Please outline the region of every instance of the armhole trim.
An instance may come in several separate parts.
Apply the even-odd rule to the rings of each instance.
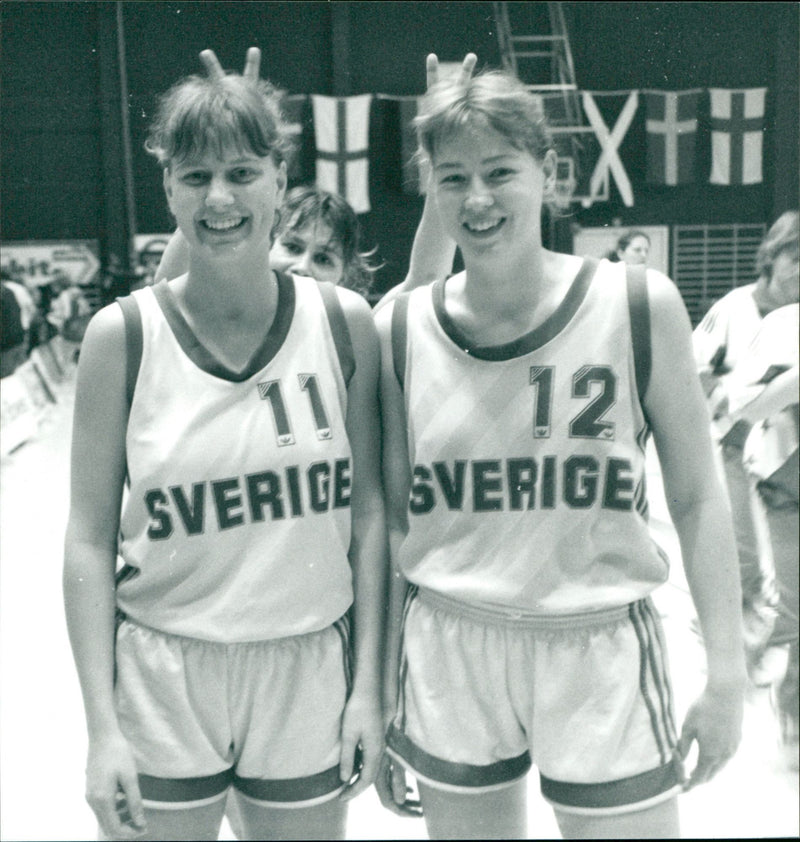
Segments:
[[[627,291],[637,391],[640,403],[644,410],[644,401],[648,389],[652,365],[650,311],[645,266],[626,266]]]
[[[407,340],[407,316],[409,301],[409,296],[407,292],[397,297],[394,302],[391,323],[391,339],[393,363],[396,378],[403,391],[405,383]]]
[[[356,370],[356,365],[351,336],[345,315],[334,285],[328,282],[319,282],[318,286],[326,312],[334,341],[345,385],[348,386]]]
[[[126,393],[128,409],[131,407],[142,356],[143,344],[143,332],[141,314],[138,304],[133,295],[129,295],[115,299],[122,310],[125,324],[126,342]]]

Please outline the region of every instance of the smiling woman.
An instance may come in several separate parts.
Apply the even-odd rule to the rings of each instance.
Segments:
[[[88,326],[78,371],[72,456],[72,491],[64,572],[67,619],[89,726],[87,797],[106,835],[112,838],[217,838],[229,792],[236,792],[239,829],[245,838],[342,838],[348,800],[369,786],[377,771],[382,745],[378,674],[385,527],[380,488],[377,395],[379,349],[369,307],[360,295],[270,265],[270,242],[286,184],[286,137],[273,87],[257,79],[230,74],[187,78],[163,96],[146,146],[163,167],[165,193],[187,249],[187,270],[101,310]]]
[[[556,164],[540,101],[518,79],[493,71],[438,82],[424,96],[415,126],[433,172],[430,190],[445,232],[462,252],[464,271],[398,296],[375,315],[382,344],[382,401],[384,480],[393,568],[385,679],[390,763],[376,782],[384,805],[398,811],[408,801],[404,769],[415,775],[431,838],[526,838],[525,775],[534,763],[565,838],[677,838],[677,793],[710,778],[735,751],[739,735],[744,674],[731,517],[714,469],[702,393],[692,360],[689,323],[680,295],[668,277],[543,249],[540,215],[554,193]],[[650,594],[668,578],[668,562],[647,528],[645,444],[653,432],[685,568],[708,649],[708,686],[687,715],[680,739],[676,730],[661,625]],[[699,745],[698,761],[684,784],[682,761],[695,739]]]

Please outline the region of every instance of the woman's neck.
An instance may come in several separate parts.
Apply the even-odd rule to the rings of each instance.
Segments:
[[[273,314],[277,305],[277,284],[266,253],[254,260],[240,260],[210,261],[190,256],[189,270],[183,281],[180,293],[187,309],[197,314],[212,315],[218,318],[235,321],[247,320],[260,321]]]
[[[506,257],[496,260],[471,260],[467,262],[464,283],[464,300],[471,303],[476,313],[493,313],[510,317],[532,315],[546,301],[550,298],[553,286],[558,284],[558,272],[553,270],[559,256],[538,246],[512,258]]]

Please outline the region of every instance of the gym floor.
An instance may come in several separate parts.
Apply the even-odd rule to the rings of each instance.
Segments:
[[[80,693],[68,642],[61,595],[61,565],[69,496],[68,473],[74,382],[73,375],[57,386],[57,402],[46,409],[37,436],[3,458],[0,468],[0,722],[0,836],[4,841],[97,839],[96,821],[84,800],[84,772],[87,742]],[[680,797],[683,837],[732,839],[800,836],[798,813],[798,773],[790,769],[778,750],[776,726],[766,689],[752,689],[746,701],[743,741],[736,756],[712,782]],[[694,612],[682,574],[674,535],[665,512],[655,460],[651,460],[651,502],[654,532],[673,560],[671,580],[656,592],[655,599],[663,618],[671,657],[672,675],[679,721],[703,685],[704,657],[700,643],[690,627]],[[422,820],[398,818],[381,807],[373,789],[352,802],[348,826],[348,839],[427,839]],[[530,775],[530,838],[559,838],[551,810],[538,793],[536,775]],[[234,839],[226,824],[221,839]]]

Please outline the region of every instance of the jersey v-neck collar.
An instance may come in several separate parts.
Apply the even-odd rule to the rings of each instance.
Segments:
[[[197,367],[215,377],[233,382],[244,382],[273,359],[285,340],[292,322],[296,304],[295,286],[291,278],[284,273],[276,272],[278,287],[278,301],[275,317],[260,346],[240,372],[232,370],[217,358],[199,339],[181,312],[176,299],[166,280],[161,281],[152,287],[156,299],[172,332],[181,348]]]
[[[432,293],[434,312],[441,327],[447,336],[460,348],[472,357],[486,361],[503,361],[523,356],[541,347],[558,335],[570,321],[584,300],[599,262],[593,258],[585,258],[561,304],[543,323],[524,335],[510,342],[497,345],[481,346],[473,344],[460,329],[446,311],[444,297],[445,279],[434,282]]]

